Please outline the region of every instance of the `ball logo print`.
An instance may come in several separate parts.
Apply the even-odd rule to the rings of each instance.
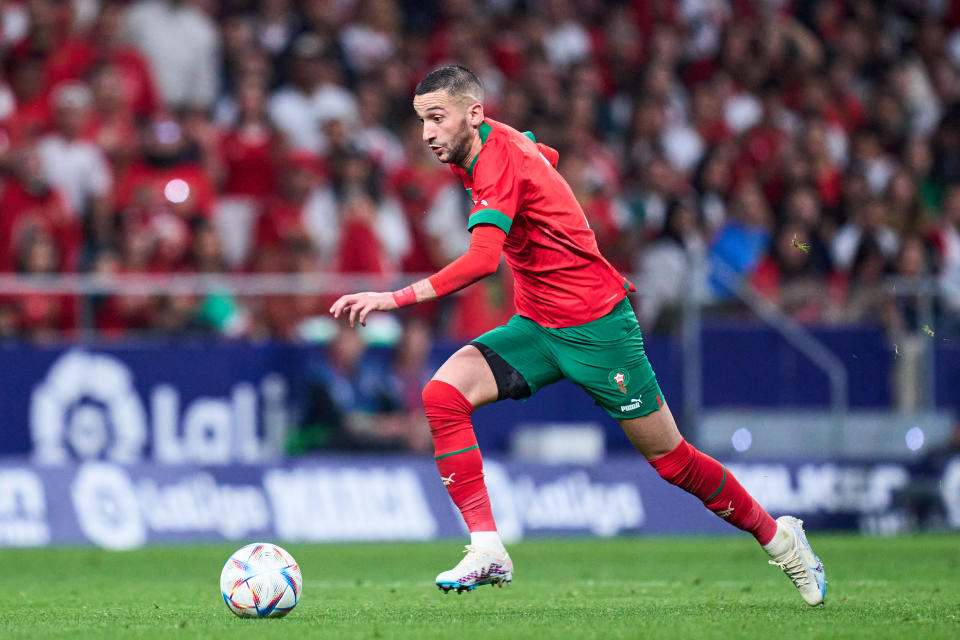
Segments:
[[[35,461],[42,464],[62,464],[74,457],[85,459],[105,458],[127,464],[138,461],[147,439],[147,417],[143,404],[134,387],[132,374],[125,364],[112,356],[71,350],[54,362],[43,381],[34,389],[31,400],[29,421]]]
[[[220,582],[222,596],[229,609],[239,617],[282,617],[291,611],[298,603],[302,593],[302,575],[298,565],[291,555],[281,547],[270,543],[257,542],[242,547],[231,555],[222,570]]]

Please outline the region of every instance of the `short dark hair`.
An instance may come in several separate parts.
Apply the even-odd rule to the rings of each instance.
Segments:
[[[483,88],[479,78],[474,72],[460,65],[447,65],[431,72],[422,79],[415,88],[415,95],[422,95],[442,90],[454,97],[461,97],[468,96],[482,103],[484,96]]]

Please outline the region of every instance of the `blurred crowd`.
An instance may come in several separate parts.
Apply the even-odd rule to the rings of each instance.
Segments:
[[[611,2],[596,0],[73,0],[0,1],[0,169],[0,272],[27,274],[326,273],[378,276],[405,284],[402,274],[433,272],[466,249],[469,199],[450,171],[427,151],[410,103],[416,81],[438,65],[457,61],[475,71],[486,85],[486,113],[560,150],[560,169],[581,202],[603,252],[618,269],[636,275],[638,310],[644,327],[669,327],[684,291],[720,307],[736,306],[729,274],[739,275],[800,322],[883,322],[891,331],[918,330],[920,300],[890,287],[888,276],[934,276],[942,290],[934,310],[937,327],[956,325],[960,309],[960,6],[958,0],[639,0]],[[205,332],[232,336],[298,338],[329,305],[329,296],[234,296],[227,290],[211,295],[102,295],[89,299],[45,293],[0,296],[0,336],[44,339],[88,328],[105,335]],[[419,321],[454,339],[469,339],[512,314],[510,278],[503,272],[450,301],[414,307]]]

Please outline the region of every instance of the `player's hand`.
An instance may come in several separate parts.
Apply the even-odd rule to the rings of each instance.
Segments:
[[[349,312],[349,323],[351,327],[355,327],[357,321],[364,326],[367,314],[372,311],[390,311],[398,308],[392,293],[386,292],[364,292],[341,296],[330,309],[330,313],[336,318]]]

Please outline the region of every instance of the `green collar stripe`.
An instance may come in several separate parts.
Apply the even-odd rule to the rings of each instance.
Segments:
[[[706,503],[710,502],[720,493],[723,488],[725,484],[726,474],[726,468],[722,467],[723,471],[722,478],[720,485],[715,492],[704,501]]]
[[[493,128],[485,121],[480,124],[479,133],[481,139],[481,143],[485,144]],[[478,152],[467,169],[467,174],[472,177],[474,167],[476,164],[480,154]]]
[[[508,234],[512,225],[512,221],[508,216],[496,209],[483,209],[475,212],[468,218],[468,231],[478,224],[491,224],[501,229],[504,233]]]
[[[435,457],[435,460],[439,460],[447,457],[466,452],[479,448],[478,444],[464,449],[446,453]]]
[[[535,136],[532,131],[526,131],[522,133],[524,134],[523,135],[530,139],[532,142],[536,143],[536,139]]]
[[[485,144],[493,128],[485,121],[481,123],[479,129],[479,133],[481,140],[482,144]]]

